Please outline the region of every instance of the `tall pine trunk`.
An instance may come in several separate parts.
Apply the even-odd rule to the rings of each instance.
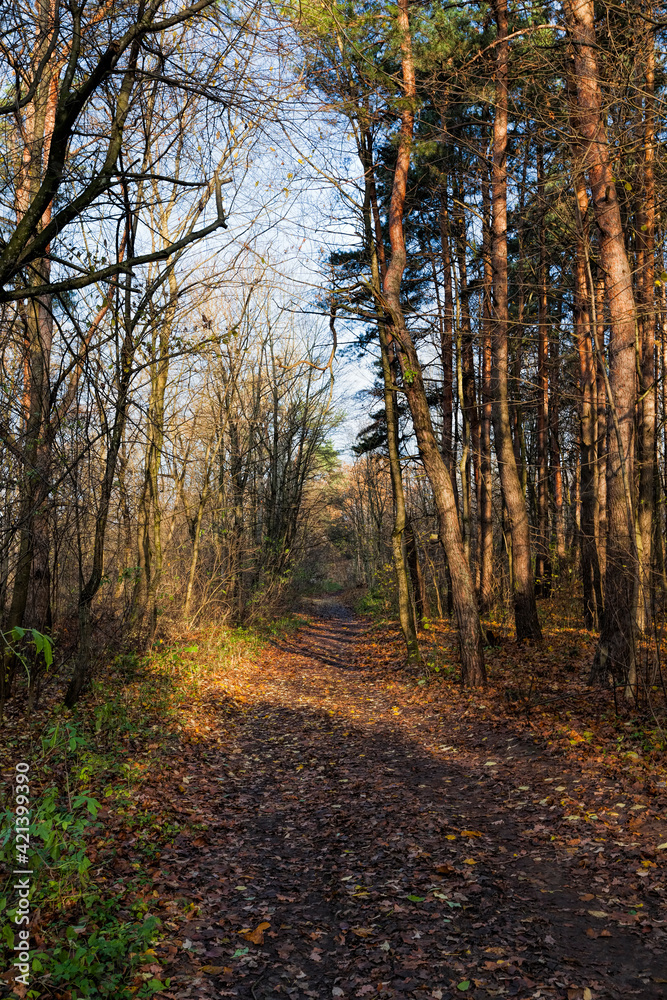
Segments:
[[[636,396],[635,367],[635,329],[636,315],[631,272],[625,245],[621,218],[605,126],[598,67],[593,0],[569,0],[565,6],[567,23],[572,43],[574,73],[577,95],[579,140],[589,181],[600,243],[600,260],[605,279],[606,302],[610,321],[609,362],[607,510],[608,524],[605,605],[600,636],[590,679],[600,681],[611,675],[619,681],[630,681],[635,671],[635,624],[633,610],[637,576],[637,560],[632,497],[634,454],[634,427]]]
[[[495,447],[498,461],[502,491],[511,533],[512,586],[517,640],[541,640],[541,630],[537,614],[531,558],[530,528],[512,442],[508,393],[508,278],[507,249],[507,170],[508,110],[508,25],[506,0],[495,0],[495,10],[498,33],[496,48],[496,110],[493,129],[492,222],[493,314],[492,349],[493,422]]]
[[[638,411],[637,463],[638,467],[637,524],[638,529],[639,559],[636,610],[637,627],[643,632],[648,628],[652,607],[653,530],[654,510],[654,475],[656,436],[655,355],[654,255],[655,251],[655,189],[654,166],[655,149],[654,66],[655,60],[652,27],[643,38],[645,66],[640,88],[643,99],[643,119],[640,125],[640,140],[643,146],[643,161],[640,168],[639,201],[636,223],[637,267],[637,296],[639,339],[640,401]]]
[[[391,335],[384,317],[378,320],[389,463],[393,505],[392,554],[397,587],[399,619],[407,651],[408,662],[418,663],[421,659],[418,641],[415,606],[411,592],[406,540],[407,518],[400,457],[398,416],[394,374],[392,370],[392,350]],[[359,150],[364,170],[364,221],[365,237],[371,263],[371,277],[377,310],[381,309],[381,286],[386,270],[386,264],[376,189],[371,130],[364,134]]]
[[[490,610],[493,596],[493,538],[492,493],[491,429],[492,417],[491,368],[491,320],[492,272],[490,254],[491,245],[490,224],[490,196],[487,176],[482,177],[483,211],[483,277],[482,332],[482,370],[481,389],[482,405],[480,429],[480,578],[479,600],[480,612],[485,613]]]
[[[414,104],[416,89],[407,0],[398,0],[397,25],[401,40],[402,83],[404,96],[398,152],[392,187],[389,215],[389,230],[391,256],[383,284],[384,295],[399,345],[403,383],[410,408],[420,453],[433,490],[438,519],[439,535],[446,553],[451,576],[454,605],[458,621],[463,683],[472,686],[480,686],[486,683],[482,634],[472,578],[464,549],[451,478],[435,437],[418,355],[406,324],[400,298],[402,281],[406,260],[403,220],[414,125]]]

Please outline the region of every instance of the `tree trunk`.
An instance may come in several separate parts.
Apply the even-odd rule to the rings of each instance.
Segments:
[[[496,46],[496,112],[494,122],[492,202],[493,329],[492,336],[492,370],[494,439],[500,474],[501,486],[510,525],[512,545],[512,584],[517,640],[541,640],[541,630],[537,614],[532,567],[529,523],[512,442],[508,393],[507,182],[506,154],[507,150],[508,99],[507,95],[508,79],[507,0],[496,0],[495,9],[499,42]]]
[[[537,512],[538,540],[536,548],[536,593],[542,597],[549,597],[551,590],[551,579],[549,523],[549,469],[548,446],[549,405],[548,367],[547,280],[546,236],[545,232],[546,218],[544,168],[542,144],[537,144],[537,182],[539,221],[538,316],[538,391],[537,414]]]
[[[619,681],[626,681],[633,675],[635,667],[635,623],[632,611],[637,577],[637,566],[632,497],[635,400],[635,326],[636,316],[631,273],[624,241],[622,225],[605,127],[597,61],[593,0],[568,0],[565,6],[568,27],[572,44],[578,107],[579,140],[592,194],[592,201],[600,239],[600,259],[605,278],[606,297],[610,320],[609,371],[608,487],[607,492],[608,522],[606,591],[601,633],[591,673],[591,680],[605,681],[610,674]]]
[[[455,459],[453,441],[453,323],[454,318],[449,218],[447,200],[446,179],[441,186],[439,222],[443,269],[444,301],[444,313],[441,318],[440,339],[443,378],[442,399],[442,418],[443,422],[442,441],[442,454],[455,487]]]
[[[491,432],[492,412],[491,373],[491,346],[492,284],[490,216],[490,194],[487,176],[482,177],[483,217],[483,256],[482,371],[481,393],[482,401],[482,410],[480,432],[480,578],[479,605],[482,615],[489,612],[493,597],[493,539],[492,494]]]
[[[595,451],[597,492],[596,497],[597,518],[596,525],[599,563],[602,583],[606,580],[607,522],[607,421],[606,417],[607,400],[605,368],[606,362],[604,310],[604,277],[595,277],[595,293],[591,292],[595,321],[593,327],[595,341],[596,375],[595,389],[596,397],[596,442]]]
[[[456,229],[456,241],[459,278],[460,322],[460,385],[459,392],[463,417],[465,464],[463,454],[461,459],[462,491],[465,477],[466,502],[462,506],[467,527],[464,534],[471,571],[475,577],[474,565],[479,559],[474,557],[472,547],[473,531],[471,495],[472,484],[471,467],[473,472],[477,496],[480,497],[480,425],[475,382],[473,346],[473,336],[470,311],[470,293],[467,276],[467,246],[465,220],[463,205],[463,192],[459,189],[457,193],[459,199],[461,216]]]
[[[553,518],[553,534],[555,538],[555,550],[558,562],[558,573],[559,577],[566,557],[564,503],[563,502],[563,484],[560,439],[560,361],[558,336],[551,337],[549,348],[549,444],[550,478],[552,486]]]
[[[595,429],[596,423],[593,402],[595,382],[595,367],[592,346],[592,334],[588,287],[586,272],[586,242],[588,238],[586,218],[588,202],[583,179],[578,172],[575,177],[575,191],[577,218],[577,245],[574,278],[574,328],[579,360],[580,422],[580,466],[581,522],[580,539],[584,621],[586,629],[594,629],[598,627],[603,608],[595,520],[596,474],[595,449]]]
[[[470,686],[484,685],[486,681],[482,633],[471,574],[465,555],[450,474],[436,441],[417,352],[406,325],[400,298],[402,279],[406,263],[403,218],[414,125],[414,103],[416,90],[408,11],[408,0],[398,0],[397,25],[401,39],[402,80],[404,96],[397,161],[393,180],[389,213],[389,229],[391,256],[383,287],[386,303],[392,318],[394,332],[399,344],[403,382],[411,412],[420,453],[433,490],[439,525],[439,535],[446,553],[452,581],[453,599],[458,621],[463,683]]]
[[[595,356],[593,351],[594,331],[592,323],[591,296],[595,291],[589,288],[588,272],[590,268],[589,247],[588,199],[585,182],[578,164],[580,149],[574,142],[571,146],[574,174],[574,204],[576,223],[576,252],[574,272],[574,311],[573,322],[579,362],[580,480],[581,514],[579,538],[580,542],[580,558],[583,587],[583,607],[585,628],[598,629],[603,609],[601,576],[598,554],[599,533],[597,453],[596,372]],[[568,74],[567,85],[571,124],[576,132],[576,87],[573,78]]]
[[[416,534],[409,520],[406,526],[405,536],[406,540],[406,551],[414,597],[415,612],[417,620],[420,624],[430,617],[430,612],[425,577],[419,556],[419,548]]]
[[[637,517],[639,549],[636,613],[637,628],[643,632],[648,628],[651,614],[653,585],[652,580],[652,564],[654,505],[654,472],[656,437],[655,356],[654,256],[655,252],[655,195],[654,162],[655,153],[654,62],[655,62],[652,26],[642,41],[646,47],[644,79],[641,86],[644,104],[640,140],[643,146],[643,157],[638,196],[640,203],[635,225],[637,253],[637,296],[639,339],[640,402],[638,416],[637,454],[638,476]]]
[[[381,355],[388,453],[393,504],[392,555],[397,586],[399,619],[408,655],[408,662],[419,663],[421,659],[417,635],[417,624],[413,599],[410,588],[405,536],[407,521],[400,459],[398,417],[396,402],[395,377],[392,372],[391,341],[385,320],[380,318],[378,325]],[[381,284],[386,271],[386,266],[375,183],[372,140],[371,133],[367,132],[359,151],[364,169],[364,219],[365,237],[371,261],[371,276],[377,309],[381,308]]]
[[[118,457],[123,439],[129,405],[129,393],[133,370],[134,345],[131,329],[126,329],[119,359],[119,371],[118,394],[107,451],[98,509],[96,513],[92,562],[88,578],[85,583],[81,582],[78,603],[78,624],[79,628],[77,656],[72,676],[64,700],[65,705],[71,709],[89,683],[93,655],[92,640],[92,603],[100,587],[104,570],[104,545]]]

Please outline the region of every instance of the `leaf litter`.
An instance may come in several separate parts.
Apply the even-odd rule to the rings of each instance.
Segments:
[[[581,753],[580,746],[505,714],[493,690],[471,697],[449,684],[417,686],[408,671],[397,670],[397,646],[332,598],[301,630],[258,654],[256,662],[241,661],[191,708],[191,724],[169,737],[166,758],[154,759],[142,782],[142,796],[179,820],[182,832],[150,863],[148,896],[163,922],[155,957],[170,985],[159,994],[167,998],[235,996],[241,998],[409,997],[438,1000],[457,996],[580,999],[665,996],[664,822],[665,792],[653,784],[656,775],[624,762],[625,770]],[[613,803],[621,799],[648,807],[625,816]],[[120,869],[137,861],[130,843],[124,850]]]

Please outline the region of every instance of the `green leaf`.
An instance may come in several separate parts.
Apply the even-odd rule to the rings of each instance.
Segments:
[[[232,957],[233,958],[241,957],[242,956],[248,953],[249,949],[247,947],[245,948],[237,948],[235,952]]]
[[[461,991],[467,991],[471,985],[470,980],[465,980],[457,984],[457,989]]]
[[[407,898],[411,901],[415,902],[419,902],[424,901],[425,897],[410,894]]]

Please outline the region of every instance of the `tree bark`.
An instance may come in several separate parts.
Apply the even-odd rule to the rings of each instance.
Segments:
[[[488,179],[485,174],[482,179],[483,223],[483,292],[482,335],[482,380],[481,387],[482,407],[480,433],[480,574],[479,606],[482,615],[490,610],[493,598],[493,543],[491,438],[492,406],[491,364],[492,292],[491,240],[490,225],[490,196]]]
[[[636,315],[631,272],[624,241],[621,216],[604,122],[597,58],[593,0],[568,0],[565,5],[567,24],[572,42],[574,73],[577,91],[579,140],[589,181],[600,242],[600,257],[605,280],[606,298],[610,321],[609,366],[609,400],[607,500],[608,518],[606,593],[601,632],[590,679],[603,682],[611,674],[617,681],[628,681],[635,669],[635,623],[632,610],[637,579],[637,560],[632,497],[634,454],[634,424],[636,397],[635,368],[635,329]]]
[[[452,581],[453,599],[458,622],[463,684],[470,686],[480,686],[486,683],[482,633],[471,574],[465,555],[451,478],[435,437],[418,355],[406,325],[400,298],[402,280],[406,262],[403,219],[414,126],[414,104],[416,89],[407,0],[398,0],[397,25],[401,40],[402,85],[404,95],[397,161],[393,179],[389,212],[389,230],[391,256],[383,284],[383,291],[400,349],[399,357],[404,387],[410,408],[420,453],[433,490],[438,519],[440,538],[446,553]]]
[[[579,383],[581,527],[580,532],[581,567],[583,586],[583,606],[585,627],[592,630],[598,627],[603,608],[595,513],[596,481],[595,439],[596,417],[594,410],[595,366],[592,344],[591,311],[586,270],[588,229],[586,221],[588,202],[584,181],[575,164],[575,190],[577,222],[576,255],[574,278],[574,326],[579,362]]]
[[[656,439],[655,350],[654,256],[655,252],[655,184],[654,171],[655,149],[654,69],[655,59],[652,27],[643,39],[645,67],[639,90],[643,97],[643,112],[639,136],[643,149],[638,196],[639,200],[636,223],[637,267],[637,302],[639,331],[638,344],[639,349],[640,399],[638,414],[637,454],[638,476],[637,517],[639,556],[636,608],[636,621],[638,629],[643,632],[648,628],[652,609],[653,573],[654,472]]]
[[[538,540],[536,548],[536,594],[542,597],[549,597],[551,590],[551,578],[549,524],[549,460],[548,453],[549,397],[548,372],[547,279],[545,182],[544,174],[543,148],[540,141],[537,145],[537,186],[539,221],[538,315],[538,392],[537,415],[537,508]]]
[[[392,371],[392,354],[391,335],[383,318],[378,321],[389,463],[393,505],[392,554],[397,587],[399,619],[407,651],[408,662],[417,663],[421,661],[413,596],[411,592],[406,540],[407,519],[400,458],[398,417],[394,375]],[[365,237],[371,261],[371,278],[377,309],[381,309],[381,290],[382,280],[386,272],[386,264],[375,181],[372,139],[371,133],[366,131],[359,152],[364,170],[364,219]]]
[[[494,438],[499,467],[502,492],[510,524],[512,548],[512,584],[517,640],[541,640],[541,630],[537,613],[531,557],[530,528],[513,448],[508,395],[508,277],[507,254],[507,169],[508,85],[507,0],[494,0],[499,42],[496,46],[496,111],[494,123],[492,193],[493,330],[492,335],[492,373]]]

